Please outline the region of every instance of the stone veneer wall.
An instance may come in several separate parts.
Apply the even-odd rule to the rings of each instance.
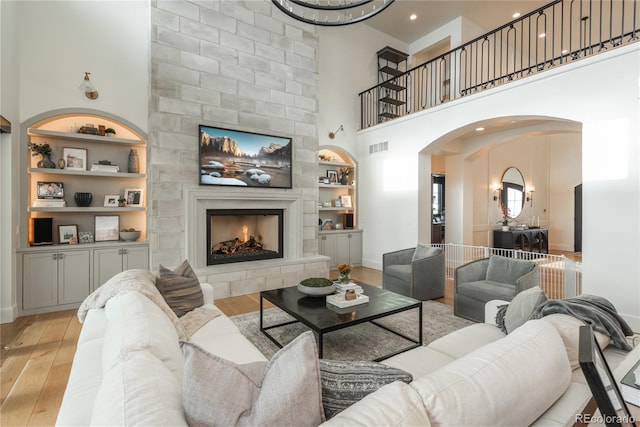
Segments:
[[[270,0],[247,0],[171,1],[151,0],[151,97],[148,146],[148,236],[150,244],[152,269],[157,269],[160,263],[171,268],[190,256],[190,228],[202,232],[188,223],[193,214],[189,212],[189,193],[211,194],[213,200],[244,193],[248,198],[279,197],[294,199],[301,208],[300,231],[298,253],[286,259],[212,266],[195,266],[198,277],[214,285],[216,297],[235,295],[294,284],[304,277],[328,277],[328,259],[318,255],[317,220],[317,195],[318,49],[317,28],[290,19],[274,7]],[[198,185],[198,124],[293,137],[293,189],[272,189],[204,187]]]

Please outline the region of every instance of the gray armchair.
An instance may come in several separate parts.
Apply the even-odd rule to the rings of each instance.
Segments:
[[[418,247],[383,254],[383,288],[404,295],[421,300],[428,300],[443,297],[445,286],[445,255],[442,249],[419,244]]]
[[[479,322],[484,321],[484,307],[487,302],[494,299],[511,301],[517,293],[529,288],[539,285],[539,266],[532,261],[516,259],[493,255],[489,258],[480,259],[463,265],[457,268],[454,275],[454,315]]]

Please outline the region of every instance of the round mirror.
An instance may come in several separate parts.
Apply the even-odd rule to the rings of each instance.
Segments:
[[[502,177],[502,184],[501,201],[508,209],[508,217],[514,219],[519,216],[523,208],[525,198],[524,196],[525,184],[524,179],[520,171],[514,167],[509,167],[504,173]]]

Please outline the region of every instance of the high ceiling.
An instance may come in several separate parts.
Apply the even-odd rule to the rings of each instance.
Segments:
[[[462,16],[478,25],[487,32],[513,20],[512,16],[516,11],[523,15],[551,2],[551,0],[431,0],[396,0],[388,8],[378,15],[365,21],[366,24],[407,43],[411,43],[458,17]],[[408,18],[414,12],[418,18],[412,21]]]

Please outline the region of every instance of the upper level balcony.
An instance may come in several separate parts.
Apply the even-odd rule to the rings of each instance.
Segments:
[[[557,0],[447,52],[432,60],[414,67],[387,80],[359,94],[361,109],[360,129],[365,129],[386,121],[428,109],[482,91],[487,90],[628,44],[637,42],[640,38],[640,12],[637,7],[640,0]],[[602,76],[604,80],[616,76]]]

